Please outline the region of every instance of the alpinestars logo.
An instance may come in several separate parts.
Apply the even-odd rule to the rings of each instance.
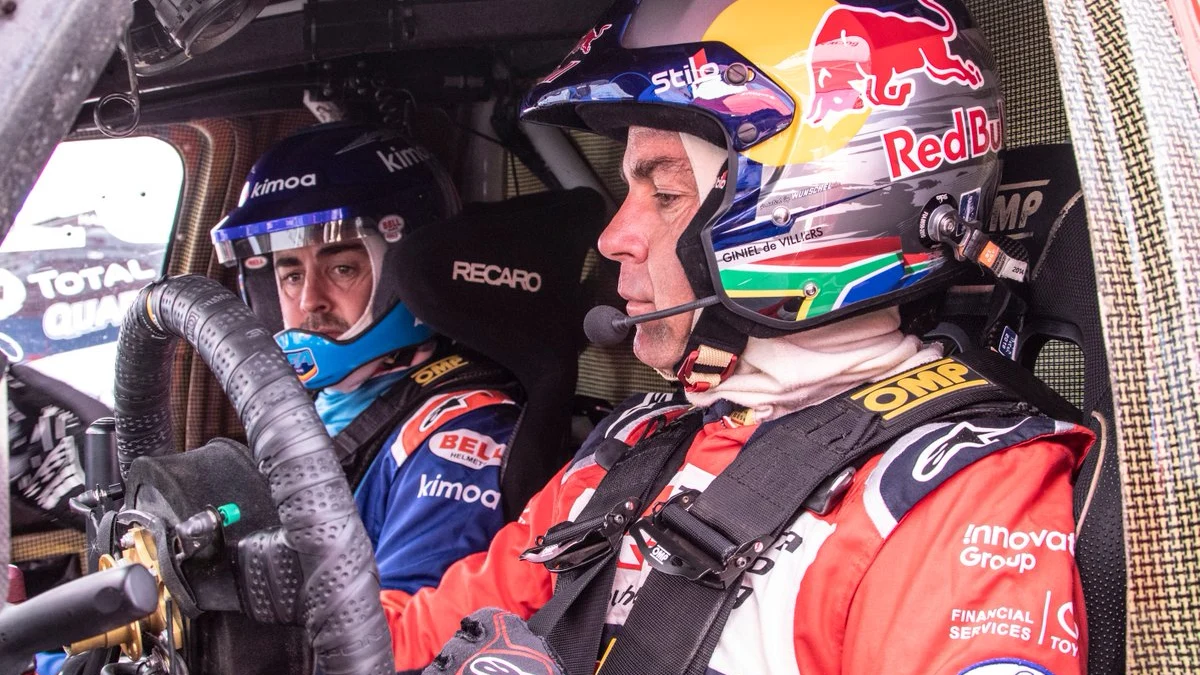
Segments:
[[[279,179],[271,179],[262,181],[255,184],[251,191],[251,197],[258,197],[280,191],[291,190],[301,187],[311,187],[316,186],[317,182],[316,174],[311,173],[301,176],[295,176]]]
[[[456,410],[467,408],[466,395],[458,395],[450,397],[430,411],[418,426],[419,431],[426,431],[433,427],[435,423],[443,414]]]
[[[510,661],[496,656],[485,655],[476,657],[470,662],[469,671],[472,675],[534,675],[514,664]]]
[[[953,427],[949,432],[931,442],[918,456],[912,472],[913,478],[921,482],[926,482],[937,476],[959,451],[970,448],[982,448],[990,445],[1003,435],[1015,429],[1021,422],[1011,427],[1001,429],[981,427],[977,427],[969,422],[961,422]]]

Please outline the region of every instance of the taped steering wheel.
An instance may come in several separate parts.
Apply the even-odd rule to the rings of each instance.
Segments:
[[[312,640],[318,663],[325,673],[387,675],[394,673],[390,635],[379,599],[379,579],[371,547],[332,444],[307,393],[275,343],[270,332],[242,301],[214,281],[200,276],[186,276],[154,283],[140,293],[121,327],[115,386],[115,410],[118,459],[123,476],[136,458],[166,455],[174,451],[174,437],[168,404],[175,349],[181,337],[194,347],[216,378],[240,416],[256,465],[266,477],[283,530],[260,533],[281,543],[274,555],[294,556],[301,572],[296,605]],[[259,585],[254,593],[272,592]]]

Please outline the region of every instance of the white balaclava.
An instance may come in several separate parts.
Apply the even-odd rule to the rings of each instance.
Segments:
[[[387,243],[379,236],[372,233],[363,238],[362,242],[368,253],[372,268],[373,282],[371,297],[362,315],[349,329],[338,337],[342,340],[347,340],[361,334],[374,320],[374,304],[381,277],[384,257],[387,251]],[[368,362],[357,368],[341,381],[329,387],[341,392],[348,392],[356,389],[369,379],[378,373],[379,367],[386,357],[382,356]],[[434,344],[430,341],[420,347],[416,352],[411,362],[402,366],[408,368],[428,359],[432,355]]]
[[[687,393],[688,400],[697,405],[708,406],[721,399],[753,409],[757,420],[764,421],[819,403],[865,383],[879,380],[940,358],[942,354],[939,346],[924,347],[919,338],[901,333],[899,308],[891,307],[782,337],[766,339],[750,338],[731,376],[708,391]],[[707,195],[728,155],[725,150],[698,137],[680,132],[681,141],[692,167],[701,201]],[[674,373],[659,371],[666,379],[675,380]],[[700,310],[694,313],[693,320],[698,320]]]

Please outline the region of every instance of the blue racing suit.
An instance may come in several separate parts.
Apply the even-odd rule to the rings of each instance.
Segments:
[[[505,524],[499,488],[501,460],[520,413],[520,406],[503,391],[467,388],[457,391],[444,391],[429,397],[389,433],[354,492],[356,503],[375,551],[382,588],[413,593],[425,586],[436,586],[448,566],[469,554],[486,550],[494,534]],[[331,434],[341,430],[383,392],[410,372],[406,369],[378,375],[350,393],[323,390],[316,399],[317,409]]]

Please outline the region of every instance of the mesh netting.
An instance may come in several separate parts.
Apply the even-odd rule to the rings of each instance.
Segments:
[[[1084,353],[1078,346],[1065,341],[1051,340],[1040,351],[1035,362],[1034,373],[1044,382],[1078,408],[1084,408]]]
[[[1110,359],[1125,516],[1129,673],[1200,672],[1200,472],[1196,458],[1200,430],[1194,404],[1200,396],[1200,363],[1194,356],[1200,333],[1200,192],[1200,142],[1195,133],[1200,124],[1200,103],[1166,4],[1153,0],[1050,0],[1048,9],[1088,214],[1106,342]]]
[[[87,546],[85,533],[74,530],[57,530],[32,534],[13,536],[12,541],[12,554],[11,561],[14,563],[39,560],[66,555],[78,555],[82,573],[87,574]]]
[[[183,151],[187,178],[185,201],[190,207],[180,224],[182,230],[194,234],[171,249],[168,270],[171,275],[198,274],[219,280],[228,288],[236,288],[235,270],[217,265],[208,233],[221,217],[235,206],[243,183],[253,163],[274,142],[314,123],[312,115],[306,111],[287,111],[232,119],[204,120],[171,128],[170,140]],[[173,376],[171,408],[175,426],[177,447],[184,449],[197,447],[217,435],[240,439],[244,437],[237,415],[202,361],[196,358],[192,349],[178,349]]]
[[[966,4],[987,38],[997,63],[1005,96],[1005,121],[1006,145],[1010,147],[1069,142],[1070,137],[1055,64],[1053,49],[1042,3],[1034,0],[1015,0],[1007,3],[990,0],[966,0]]]

